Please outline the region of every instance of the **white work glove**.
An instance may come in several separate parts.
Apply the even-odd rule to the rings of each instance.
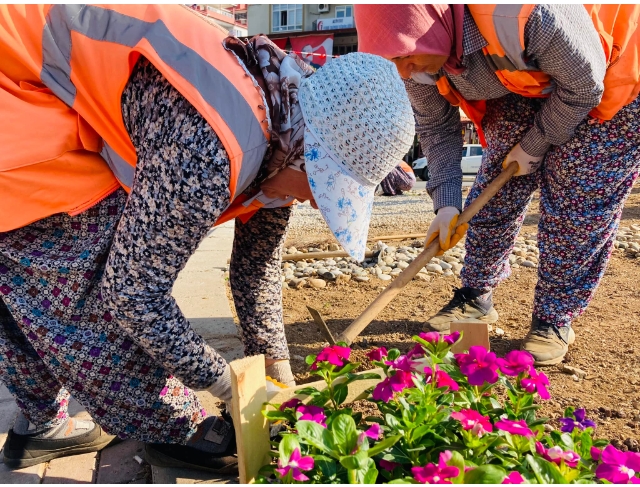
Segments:
[[[513,161],[517,161],[519,166],[518,170],[513,176],[521,176],[530,174],[538,170],[541,166],[544,159],[544,155],[539,157],[531,156],[524,151],[519,142],[509,153],[504,160],[502,165],[505,170]]]
[[[439,236],[439,244],[441,249],[437,255],[443,255],[444,251],[448,250],[457,244],[467,231],[468,227],[467,223],[460,225],[456,228],[458,217],[460,213],[458,209],[454,207],[447,206],[439,209],[435,218],[431,223],[426,236],[425,248]]]

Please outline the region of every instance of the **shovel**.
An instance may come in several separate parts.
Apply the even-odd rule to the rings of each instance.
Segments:
[[[435,257],[440,250],[439,240],[437,237],[429,246],[425,248],[397,278],[379,294],[377,298],[367,307],[361,315],[357,318],[335,339],[319,312],[313,308],[307,307],[315,322],[329,343],[333,345],[339,342],[344,342],[350,345],[362,332],[393,299],[402,289],[405,285],[411,281],[419,271]],[[457,225],[468,223],[497,192],[502,188],[518,169],[518,164],[515,160],[505,169],[482,191],[480,195],[467,206],[458,218]]]

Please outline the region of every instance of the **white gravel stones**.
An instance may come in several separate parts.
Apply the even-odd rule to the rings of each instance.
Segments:
[[[443,274],[443,270],[441,266],[438,264],[431,263],[426,266],[426,270],[430,272],[433,272],[439,274]]]
[[[317,289],[321,289],[326,287],[327,283],[325,280],[321,279],[310,279],[309,282],[310,286]]]
[[[392,279],[393,278],[389,275],[385,274],[382,274],[378,276],[379,279],[383,281],[388,281]]]

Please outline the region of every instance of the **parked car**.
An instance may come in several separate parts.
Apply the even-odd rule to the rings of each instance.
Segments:
[[[475,176],[479,170],[481,163],[483,150],[481,144],[464,144],[463,149],[461,164],[463,176]],[[416,177],[424,181],[429,181],[429,175],[426,157],[422,157],[413,161],[413,169]]]

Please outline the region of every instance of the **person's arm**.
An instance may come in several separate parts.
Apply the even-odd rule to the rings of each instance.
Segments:
[[[555,83],[555,90],[544,102],[541,109],[536,115],[534,125],[520,143],[523,150],[533,156],[543,156],[551,145],[563,145],[573,134],[578,124],[583,121],[591,110],[599,104],[604,90],[604,78],[606,70],[606,60],[599,37],[587,12],[583,5],[540,4],[535,7],[525,26],[525,38],[526,54],[531,62],[535,62],[540,69],[552,77]]]
[[[244,224],[237,218],[235,224],[235,233],[232,256],[230,264],[230,283],[235,305],[242,331],[242,337],[246,356],[264,354],[267,359],[288,360],[289,354],[284,329],[282,303],[281,259],[287,228],[292,210],[292,206],[274,209],[261,209]]]
[[[461,211],[462,207],[462,176],[461,163],[463,139],[459,108],[451,105],[438,91],[437,86],[417,83],[412,80],[405,80],[405,85],[414,113],[416,124],[416,132],[419,138],[422,150],[427,160],[430,178],[426,185],[427,191],[433,200],[434,211],[444,207],[453,207]]]

